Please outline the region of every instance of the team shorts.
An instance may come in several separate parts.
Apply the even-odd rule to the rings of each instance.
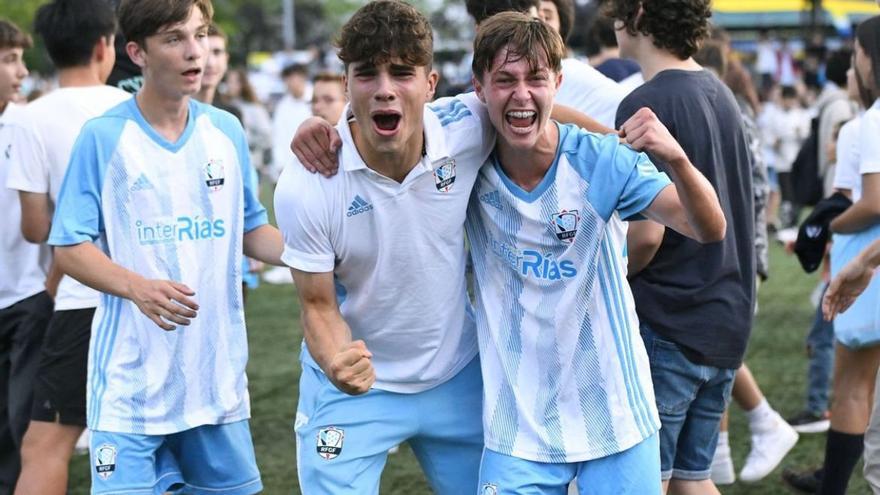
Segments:
[[[693,481],[709,480],[719,431],[721,418],[729,402],[736,370],[696,364],[690,361],[676,344],[657,335],[642,322],[641,333],[649,358],[657,406],[661,422],[660,441],[661,479],[666,480],[671,478]]]
[[[219,425],[205,425],[169,435],[148,435],[99,431],[92,431],[90,438],[90,467],[93,495],[160,495],[168,492],[191,495],[248,495],[261,492],[262,484],[256,462],[248,420]]]
[[[485,449],[481,463],[479,495],[567,495],[569,485],[576,477],[579,494],[588,495],[658,495],[661,491],[659,437],[656,433],[634,446],[619,453],[588,461],[568,463],[544,463],[521,459]]]
[[[87,363],[92,320],[95,312],[95,308],[57,311],[53,314],[48,326],[42,347],[38,369],[34,384],[34,396],[31,416],[32,420],[86,427]]]
[[[378,494],[380,477],[386,461],[388,450],[404,442],[409,442],[435,493],[439,495],[459,495],[476,493],[480,459],[483,447],[482,408],[482,382],[479,359],[475,358],[450,380],[434,388],[419,393],[403,394],[374,389],[362,395],[352,396],[339,391],[320,370],[304,364],[300,381],[300,395],[296,418],[297,468],[301,490],[307,495],[361,495]]]

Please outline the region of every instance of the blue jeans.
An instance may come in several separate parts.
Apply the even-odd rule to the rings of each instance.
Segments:
[[[666,480],[673,478],[683,480],[697,481],[709,479],[719,431],[720,421],[729,401],[736,370],[720,368],[692,363],[682,352],[678,345],[660,337],[643,323],[640,328],[649,358],[658,411],[662,425],[660,435],[661,479]]]
[[[814,415],[819,416],[823,415],[828,408],[834,357],[834,328],[832,323],[824,320],[820,303],[816,310],[812,326],[806,340],[809,358],[807,400],[807,410]],[[827,288],[827,283],[822,292],[821,301]]]

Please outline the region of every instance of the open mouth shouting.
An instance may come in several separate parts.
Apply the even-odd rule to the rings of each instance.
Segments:
[[[399,129],[402,117],[400,113],[396,111],[379,111],[373,113],[371,117],[372,119],[374,129],[377,134],[384,136],[393,136]]]
[[[524,134],[530,132],[537,121],[537,112],[533,110],[512,110],[505,113],[505,119],[508,124],[515,133],[522,133]]]
[[[182,74],[186,79],[189,82],[193,83],[198,81],[202,73],[203,72],[201,68],[195,67],[182,72]]]

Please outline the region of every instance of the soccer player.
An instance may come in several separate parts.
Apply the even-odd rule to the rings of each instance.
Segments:
[[[52,309],[53,288],[46,285],[51,254],[47,247],[29,243],[23,236],[20,226],[21,212],[17,193],[5,187],[9,170],[18,158],[18,150],[14,144],[13,122],[23,113],[23,107],[13,102],[19,95],[24,78],[28,75],[22,53],[32,45],[31,38],[14,24],[4,19],[0,19],[0,208],[4,213],[5,225],[0,231],[0,246],[3,254],[0,258],[0,493],[12,494],[20,469],[20,448],[30,416],[32,400],[33,383],[39,360],[39,351]]]
[[[134,97],[87,123],[77,141],[59,198],[49,241],[64,272],[104,294],[94,317],[89,356],[87,421],[91,433],[92,493],[162,492],[177,489],[232,494],[257,493],[262,487],[255,460],[248,422],[250,412],[245,371],[247,348],[241,289],[241,252],[267,263],[280,264],[281,235],[266,223],[266,212],[257,199],[244,131],[233,116],[190,99],[199,90],[213,9],[209,0],[123,0],[117,13],[131,59],[143,69],[144,85]]]
[[[275,194],[275,211],[285,241],[284,260],[291,267],[301,303],[305,337],[296,424],[298,477],[303,491],[316,494],[376,493],[389,449],[408,440],[435,492],[442,495],[470,494],[476,489],[483,437],[480,415],[482,392],[474,319],[466,292],[464,226],[467,203],[478,169],[494,144],[491,126],[475,96],[446,100],[429,109],[424,106],[433,98],[438,76],[432,69],[432,31],[427,19],[413,7],[397,0],[379,0],[360,8],[343,28],[337,43],[345,69],[352,119],[342,118],[336,128],[342,139],[340,174],[330,179],[314,176],[296,162],[282,173]]]
[[[672,479],[673,493],[718,493],[710,479],[710,466],[717,443],[719,421],[729,399],[735,371],[741,365],[751,327],[754,308],[755,278],[754,215],[750,152],[737,105],[729,89],[711,73],[705,70],[691,58],[708,32],[709,0],[639,2],[635,0],[612,0],[607,3],[609,16],[614,19],[621,56],[638,61],[646,83],[629,94],[618,108],[617,123],[621,125],[644,107],[650,107],[682,146],[687,155],[717,191],[725,218],[729,220],[723,241],[703,245],[666,228],[655,256],[643,270],[630,279],[643,336],[649,355],[661,423],[661,459],[665,486]],[[651,156],[661,170],[669,170],[667,159]]]
[[[629,146],[648,151],[666,162],[675,186],[644,155],[620,143],[616,135],[601,136],[549,120],[554,97],[562,81],[563,40],[546,25],[516,12],[495,15],[480,24],[475,42],[473,69],[476,89],[499,136],[493,157],[482,168],[472,194],[467,226],[476,279],[477,319],[485,394],[484,419],[486,444],[480,473],[481,494],[561,493],[576,476],[580,493],[657,493],[660,489],[658,419],[651,386],[648,357],[638,335],[638,323],[627,282],[623,247],[616,223],[642,214],[702,243],[721,240],[727,225],[712,187],[650,110],[642,109],[620,126]]]
[[[35,16],[35,26],[58,72],[59,88],[27,105],[15,129],[16,160],[12,164],[6,184],[20,195],[22,217],[21,230],[30,242],[44,243],[48,240],[53,209],[57,202],[74,143],[84,123],[130,97],[125,91],[104,84],[114,64],[114,36],[117,26],[115,12],[105,0],[55,0],[40,7]],[[62,277],[58,285],[53,314],[45,336],[34,386],[33,410],[22,448],[23,467],[18,486],[19,493],[63,494],[67,491],[68,464],[76,442],[86,425],[86,384],[88,345],[93,316],[99,301],[99,293],[69,277]]]
[[[341,119],[347,100],[344,76],[339,74],[329,73],[321,73],[313,78],[313,88],[311,108],[313,115],[321,118],[330,123],[335,124]]]

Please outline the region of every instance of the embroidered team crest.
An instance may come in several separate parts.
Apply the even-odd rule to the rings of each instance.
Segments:
[[[481,495],[497,495],[497,485],[490,483],[486,483],[481,487],[480,494]]]
[[[337,457],[342,452],[344,437],[344,430],[332,426],[320,429],[317,436],[317,454],[326,460],[331,460]]]
[[[554,214],[551,218],[551,226],[558,239],[565,242],[571,243],[576,235],[579,222],[579,215],[578,210],[573,210],[569,211],[563,210],[564,211]]]
[[[205,165],[204,169],[205,183],[209,190],[213,192],[219,191],[223,187],[225,180],[224,166],[221,160],[212,159]]]
[[[108,479],[115,472],[116,465],[117,449],[115,445],[107,444],[102,444],[97,450],[95,454],[95,467],[98,477],[104,480]]]
[[[822,231],[822,227],[815,225],[807,225],[805,231],[808,238],[813,239],[817,238],[821,235]]]
[[[434,173],[435,183],[437,190],[444,193],[449,191],[454,183],[456,178],[455,165],[455,160],[452,158],[447,158],[435,163]]]

